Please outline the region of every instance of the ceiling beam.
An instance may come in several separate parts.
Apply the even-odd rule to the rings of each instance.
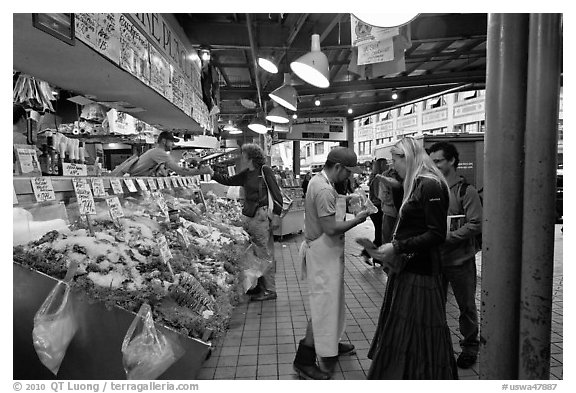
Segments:
[[[452,53],[453,57],[437,64],[433,67],[427,70],[431,73],[455,60],[459,60],[463,56],[469,56],[472,49],[477,46],[486,41],[485,39],[480,38],[473,41],[459,48],[456,52]],[[484,56],[486,56],[485,50],[484,52]]]
[[[410,67],[401,74],[404,75],[409,75],[414,71],[420,67],[426,62],[431,60],[432,58],[437,56],[439,54],[445,49],[452,45],[453,41],[446,41],[435,48],[433,53],[427,54],[426,57],[419,61],[414,65]]]

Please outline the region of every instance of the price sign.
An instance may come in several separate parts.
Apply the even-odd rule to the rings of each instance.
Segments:
[[[169,177],[162,179],[164,180],[165,188],[171,188],[173,187],[172,182],[170,177]]]
[[[51,179],[47,177],[34,177],[36,178],[31,178],[31,182],[32,186],[37,202],[42,202],[56,200],[53,185]]]
[[[150,190],[153,191],[157,190],[156,182],[155,182],[154,178],[149,178],[147,179],[149,186]]]
[[[173,186],[174,187],[179,187],[178,178],[174,177],[171,178]]]
[[[145,182],[144,179],[138,178],[136,180],[139,186],[142,191],[146,191],[148,190]]]
[[[170,251],[166,237],[162,235],[161,234],[158,238],[157,243],[159,247],[162,258],[165,263],[169,263],[168,262],[172,257],[171,251]]]
[[[124,181],[126,185],[130,192],[137,192],[137,189],[132,179],[124,179]]]
[[[229,177],[230,176],[234,176],[235,174],[235,166],[228,166],[227,168],[228,172]]]
[[[152,195],[158,205],[163,213],[166,217],[169,217],[168,208],[164,196],[159,192],[153,192]]]
[[[107,202],[112,219],[115,220],[119,219],[120,217],[124,217],[124,212],[118,197],[116,196],[112,196],[114,197],[107,198],[106,201]]]
[[[15,192],[14,187],[13,188],[13,205],[16,204],[18,204],[18,201],[17,196]]]
[[[82,164],[70,163],[62,163],[63,175],[66,176],[87,176],[87,165]]]
[[[208,182],[211,181],[211,176],[208,174],[204,174],[203,176],[202,174],[204,182]]]
[[[164,189],[165,187],[165,183],[163,178],[160,177],[156,179],[158,184],[158,189]]]
[[[200,175],[197,175],[193,177],[195,185],[199,185],[200,183]]]
[[[108,196],[105,190],[104,184],[102,178],[92,178],[91,180],[93,193],[94,197],[104,197]]]
[[[123,189],[119,178],[110,178],[111,187],[112,187],[114,195],[115,194],[124,194]]]
[[[25,147],[18,147],[16,151],[20,172],[23,174],[34,174],[41,175],[40,165],[37,157],[36,150]]]
[[[179,186],[181,187],[185,187],[185,185],[183,179],[180,177],[176,178],[178,179]]]
[[[86,178],[74,178],[72,180],[78,203],[80,214],[85,215],[85,214],[94,215],[96,214],[95,204],[94,202],[93,195],[88,182]]]

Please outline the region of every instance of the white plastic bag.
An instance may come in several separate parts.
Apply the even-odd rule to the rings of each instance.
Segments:
[[[256,246],[251,242],[244,255],[242,277],[242,281],[244,292],[245,292],[256,287],[259,277],[263,276],[272,266],[272,260],[264,256],[258,256],[263,252],[258,252]]]
[[[184,351],[180,346],[170,340],[155,328],[150,306],[144,302],[129,328],[126,334],[122,346],[123,360],[123,364],[128,380],[152,380],[157,378],[183,355]]]
[[[57,283],[48,296],[35,315],[34,320],[34,326],[32,334],[34,347],[41,362],[55,375],[57,374],[69,344],[78,329],[78,325],[75,318],[71,300],[69,296],[70,290],[68,283],[72,278],[77,268],[77,264],[70,267],[66,276],[65,281]]]
[[[361,211],[368,211],[369,214],[374,214],[378,212],[378,210],[370,200],[362,189],[356,189],[354,193],[350,197],[350,203],[349,201],[350,208],[350,212],[354,214],[354,215],[358,215]]]

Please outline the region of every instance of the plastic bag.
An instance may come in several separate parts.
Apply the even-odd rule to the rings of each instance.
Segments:
[[[73,307],[69,296],[70,290],[68,283],[72,278],[77,268],[77,264],[72,264],[68,270],[65,280],[57,283],[48,296],[35,315],[34,320],[34,326],[32,334],[34,347],[41,362],[45,366],[55,375],[57,374],[69,344],[78,329],[78,325],[74,315]]]
[[[242,283],[244,291],[245,292],[256,287],[258,278],[265,274],[272,265],[272,261],[268,258],[258,255],[257,247],[251,243],[245,252],[242,264],[244,269],[242,271]]]
[[[183,355],[184,351],[180,345],[171,341],[163,334],[155,328],[150,306],[144,302],[129,328],[126,334],[122,346],[123,360],[123,364],[128,380],[152,380],[157,378],[163,373]]]
[[[378,212],[378,210],[370,200],[364,191],[360,189],[356,189],[354,193],[350,195],[350,203],[349,201],[350,208],[350,212],[355,215],[357,215],[362,211],[368,211],[369,214],[374,214]]]

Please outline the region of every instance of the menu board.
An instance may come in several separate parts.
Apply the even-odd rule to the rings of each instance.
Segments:
[[[119,22],[120,14],[114,13],[75,13],[75,20],[76,37],[117,64],[119,63],[121,50],[120,39]]]
[[[86,178],[74,178],[72,180],[77,199],[79,210],[82,215],[86,214],[95,215],[96,213],[95,205],[91,189],[88,182]]]
[[[127,17],[123,14],[119,16],[120,34],[120,43],[121,47],[119,64],[124,69],[141,80],[148,85],[150,82],[150,70],[149,51],[150,45],[147,39]]]
[[[170,82],[170,68],[169,64],[159,51],[153,46],[150,46],[150,86],[155,90],[164,96],[166,95],[166,86],[168,86]]]

